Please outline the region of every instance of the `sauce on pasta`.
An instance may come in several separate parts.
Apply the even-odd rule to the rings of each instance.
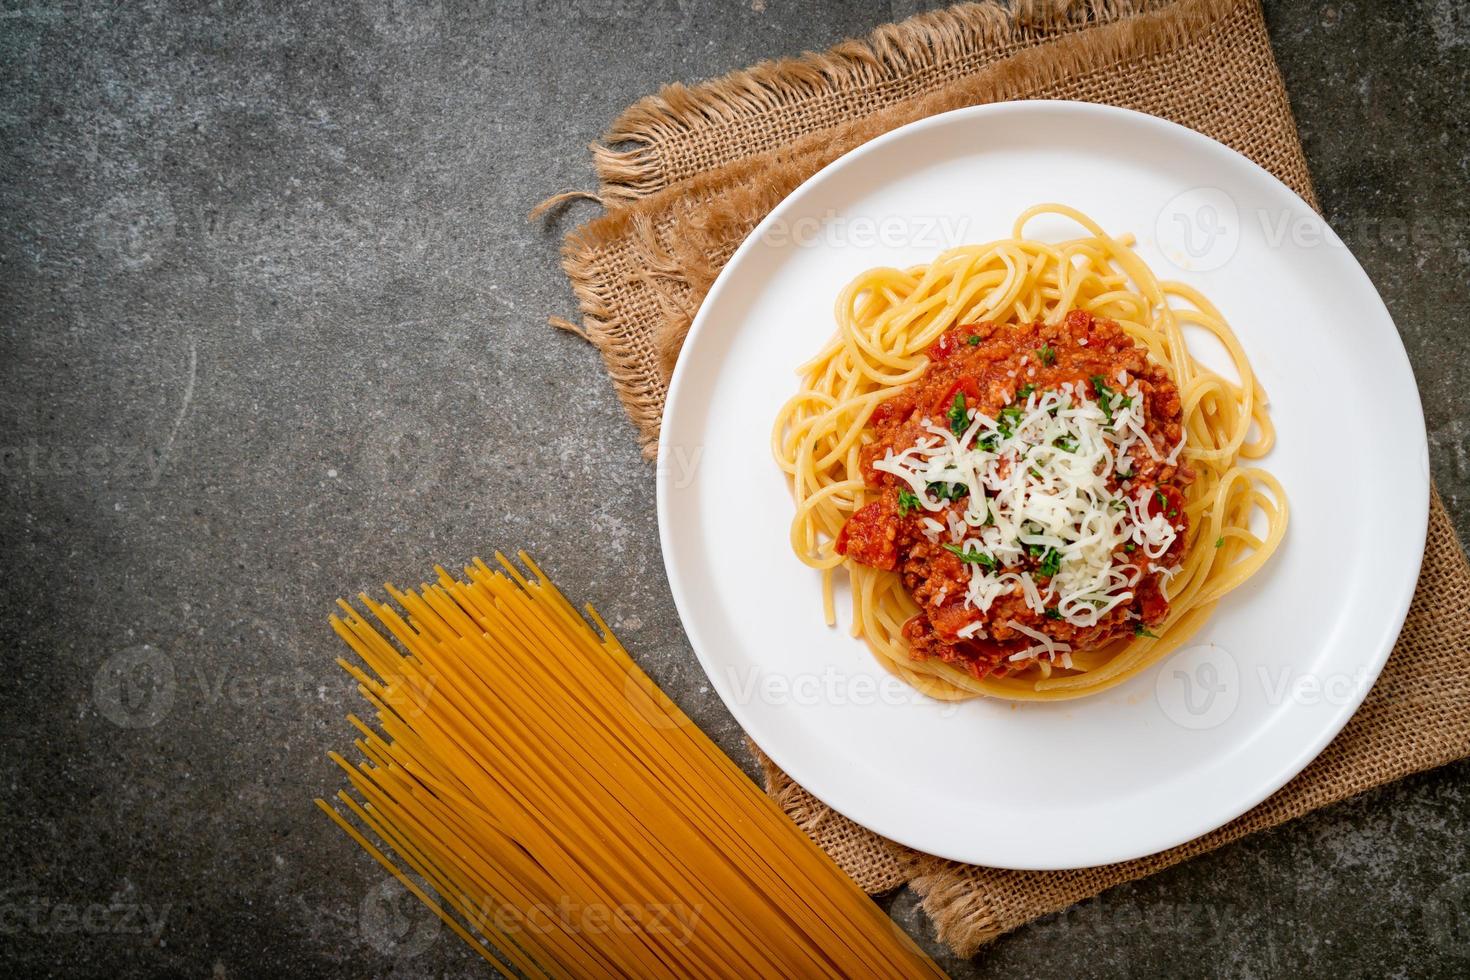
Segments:
[[[1070,663],[1072,651],[1091,650],[1162,623],[1169,612],[1161,581],[1176,571],[1188,528],[1182,492],[1195,478],[1187,463],[1168,459],[1183,437],[1179,389],[1114,322],[1075,310],[1057,324],[965,324],[941,335],[928,350],[930,365],[921,379],[881,404],[870,420],[870,442],[860,452],[863,479],[877,497],[857,509],[838,534],[835,550],[864,565],[897,572],[919,610],[902,627],[914,658],[938,657],[981,678],[1026,669],[1039,656]],[[955,451],[931,453],[924,467],[895,465],[907,453],[944,445],[943,429],[956,437]],[[1134,527],[1134,515],[1168,526],[1161,554],[1146,555],[1150,527]],[[1066,500],[1059,494],[1079,467],[1099,492]],[[1079,579],[1081,601],[1063,607],[1068,579]],[[996,522],[996,509],[1021,510],[1023,520]],[[1096,425],[1075,425],[1072,414],[1095,417]],[[1072,575],[1090,557],[1096,567]],[[970,474],[953,464],[970,463]]]

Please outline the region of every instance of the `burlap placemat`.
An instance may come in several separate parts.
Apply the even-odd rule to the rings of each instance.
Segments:
[[[1257,0],[1096,0],[1086,3],[969,4],[910,19],[822,54],[764,64],[696,87],[672,86],[628,109],[593,153],[607,213],[568,236],[564,263],[581,306],[582,326],[559,321],[596,344],[649,453],[655,447],[669,372],[700,301],[729,255],[762,217],[805,178],[847,150],[904,123],[960,106],[1022,98],[1079,99],[1128,107],[1172,119],[1234,147],[1277,175],[1315,207],[1315,197]],[[1408,621],[1383,676],[1349,726],[1305,772],[1262,805],[1212,834],[1160,855],[1119,865],[1068,872],[1026,873],[961,865],[908,851],[857,826],[817,801],[763,757],[769,792],[870,893],[909,883],[920,893],[942,939],[963,956],[1008,930],[1097,893],[1393,779],[1470,755],[1470,701],[1464,638],[1470,634],[1470,571],[1439,498],[1433,494],[1426,560]]]

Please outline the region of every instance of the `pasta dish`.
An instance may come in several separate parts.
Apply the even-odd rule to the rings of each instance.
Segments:
[[[1284,491],[1270,472],[1248,463],[1268,453],[1274,440],[1266,399],[1237,340],[1219,312],[1195,288],[1158,279],[1125,239],[1111,237],[1085,215],[1063,205],[1043,204],[1021,214],[1009,239],[952,249],[925,266],[868,270],[843,289],[836,303],[837,333],[800,371],[801,385],[776,418],[772,451],[792,482],[796,505],[790,540],[799,559],[822,572],[827,622],[835,625],[834,575],[845,569],[852,596],[852,625],[885,667],[929,695],[948,700],[984,695],[1023,700],[1072,698],[1096,693],[1129,678],[1179,647],[1204,624],[1221,598],[1256,572],[1281,542],[1288,518]],[[1083,234],[1054,244],[1024,236],[1025,226],[1039,215],[1071,219]],[[1186,328],[1219,341],[1231,366],[1224,374],[1203,365],[1186,342]]]

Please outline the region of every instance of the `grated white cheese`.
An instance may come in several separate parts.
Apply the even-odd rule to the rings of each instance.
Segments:
[[[1119,372],[1119,388],[1132,399],[1127,405],[1115,394],[1111,418],[1082,385],[1063,384],[1059,390],[1029,393],[1026,401],[994,419],[972,409],[962,434],[930,419],[923,419],[924,434],[915,446],[896,454],[889,450],[873,467],[903,481],[930,515],[923,518],[925,535],[986,559],[972,564],[964,604],[984,613],[1002,596],[1017,594],[1038,614],[1052,607],[1062,619],[1078,627],[1095,626],[1106,613],[1132,600],[1142,566],[1114,563],[1114,555],[1124,544],[1133,544],[1151,572],[1175,573],[1157,564],[1178,535],[1165,515],[1148,515],[1147,498],[1112,491],[1108,481],[1116,472],[1133,472],[1135,450],[1163,458],[1144,428],[1144,400],[1136,382],[1125,387],[1127,376]],[[1010,659],[1043,656],[1070,661],[1070,647],[1013,621],[1010,627],[1038,642]],[[958,484],[968,492],[960,509],[930,490]],[[1047,578],[1022,565],[1027,556],[1051,560],[1057,571]],[[980,630],[977,621],[959,632],[972,637]]]
[[[1058,654],[1070,653],[1071,648],[1070,644],[1052,639],[1042,632],[1032,629],[1014,621],[1010,621],[1006,624],[1016,631],[1038,642],[1037,644],[1010,656],[1009,660],[1014,661],[1025,659],[1040,654],[1044,654],[1053,662],[1057,661]]]

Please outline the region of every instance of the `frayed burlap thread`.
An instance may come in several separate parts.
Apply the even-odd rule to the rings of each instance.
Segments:
[[[839,155],[895,127],[949,109],[1016,98],[1073,99],[1120,105],[1171,119],[1230,145],[1272,172],[1315,207],[1311,182],[1257,0],[1030,0],[1010,9],[993,3],[967,4],[910,19],[820,54],[773,62],[695,86],[673,85],[629,108],[592,150],[608,212],[569,235],[563,261],[580,305],[584,335],[598,347],[647,452],[655,448],[670,371],[700,302],[729,256],[760,219],[806,178]],[[1148,859],[1070,872],[1017,872],[963,865],[923,855],[875,835],[828,808],[757,751],[770,795],[864,888],[874,894],[908,883],[917,890],[943,941],[963,956],[1027,921],[1386,782],[1470,755],[1470,652],[1470,568],[1435,492],[1423,571],[1408,619],[1384,673],[1353,720],[1312,765],[1266,802],[1211,834]]]
[[[571,233],[564,247],[564,264],[581,306],[586,334],[599,348],[648,455],[654,451],[669,375],[695,310],[729,256],[760,219],[806,178],[840,155],[893,128],[943,111],[983,103],[1030,98],[1071,99],[1112,103],[1172,119],[1234,147],[1276,174],[1308,201],[1314,201],[1305,161],[1255,0],[1183,0],[1174,4],[1083,5],[1089,27],[1077,28],[1078,18],[1053,15],[1044,22],[1003,17],[1017,50],[996,60],[972,59],[977,66],[936,89],[897,102],[873,104],[864,115],[851,116],[841,90],[814,90],[788,102],[731,103],[728,78],[654,97],[680,110],[663,130],[644,125],[642,151],[680,159],[705,158],[682,146],[719,127],[688,128],[688,101],[706,93],[712,116],[741,110],[740,123],[751,126],[750,113],[781,140],[773,149],[745,157],[726,150],[704,155],[724,162],[686,177],[641,175],[639,186],[658,186]],[[928,15],[877,33],[884,38],[864,43],[887,54],[882,63],[892,70],[899,37],[917,52],[978,47],[998,31],[995,5],[964,5],[940,22],[951,33],[967,26],[975,35],[965,44],[941,42],[926,31],[938,15]],[[838,66],[851,65],[863,43],[849,41],[839,52],[753,68],[765,82],[783,66],[804,72],[825,57]],[[619,188],[605,183],[600,196],[608,202],[619,200]],[[811,131],[811,119],[831,117],[832,126]],[[833,87],[851,76],[832,67]],[[639,114],[653,113],[654,104],[645,99]]]
[[[605,199],[636,199],[732,163],[785,149],[796,139],[931,93],[1022,50],[1070,33],[1166,5],[1164,0],[1092,0],[1088,2],[1049,2],[1033,0],[1008,7],[995,3],[967,3],[878,28],[866,40],[845,42],[826,52],[764,63],[691,88],[675,83],[629,107],[611,126],[604,143],[591,148]],[[606,144],[625,144],[624,150]]]

